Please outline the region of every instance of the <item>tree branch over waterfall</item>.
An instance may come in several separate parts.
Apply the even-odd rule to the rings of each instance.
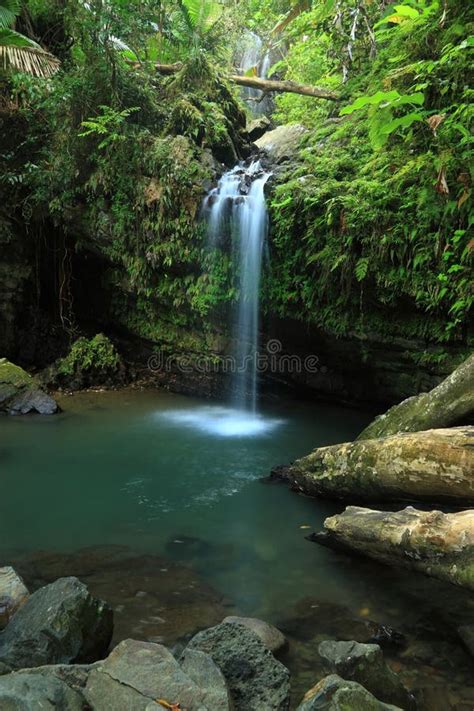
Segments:
[[[309,85],[301,84],[287,80],[273,80],[237,75],[231,75],[227,78],[232,82],[238,85],[260,90],[266,93],[276,92],[283,93],[292,93],[334,101],[338,100],[338,95],[326,89],[321,88]],[[182,64],[178,62],[173,64],[162,64],[156,63],[155,68],[161,74],[168,75],[176,73],[182,68]],[[138,63],[133,66],[139,67]]]

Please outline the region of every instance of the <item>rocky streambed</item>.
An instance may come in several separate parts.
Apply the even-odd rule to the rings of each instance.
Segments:
[[[29,595],[25,584],[11,567],[0,570],[0,594],[2,602],[2,626],[6,625],[0,635],[0,708],[28,711],[60,709],[66,711],[119,711],[163,709],[197,711],[286,711],[291,706],[299,711],[350,709],[416,709],[416,700],[384,658],[382,646],[405,646],[406,640],[392,629],[367,623],[358,629],[358,636],[365,634],[366,643],[352,640],[326,640],[315,644],[316,663],[310,687],[298,702],[291,703],[291,676],[285,662],[290,642],[281,631],[261,620],[228,615],[220,622],[169,648],[159,643],[128,638],[111,647],[114,630],[114,612],[109,604],[93,596],[85,585],[75,577],[60,578]]]

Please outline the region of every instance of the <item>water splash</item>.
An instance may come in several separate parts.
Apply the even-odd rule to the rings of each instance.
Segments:
[[[257,414],[252,414],[239,409],[229,408],[218,406],[209,406],[185,410],[169,411],[160,415],[169,422],[210,434],[222,437],[250,437],[261,436],[270,432],[282,424],[283,420],[265,417]]]

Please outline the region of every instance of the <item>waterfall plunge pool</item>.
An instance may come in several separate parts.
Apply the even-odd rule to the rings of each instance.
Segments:
[[[390,569],[323,548],[304,539],[311,531],[320,529],[324,519],[343,506],[298,496],[284,486],[263,484],[260,480],[277,464],[286,463],[318,446],[352,439],[373,414],[326,405],[286,401],[248,418],[228,408],[165,392],[124,390],[115,392],[84,393],[62,398],[63,413],[52,417],[2,418],[0,426],[0,456],[2,476],[2,506],[0,520],[0,564],[14,564],[33,588],[63,575],[77,574],[97,594],[109,600],[115,608],[116,640],[129,636],[174,644],[203,627],[218,623],[227,613],[257,616],[280,625],[291,641],[286,662],[292,671],[295,703],[323,674],[317,652],[318,642],[326,638],[360,638],[373,622],[398,628],[407,636],[407,646],[389,653],[409,682],[437,689],[426,709],[471,708],[474,700],[474,689],[469,684],[469,661],[456,636],[456,625],[474,620],[473,600],[451,587],[412,573]]]

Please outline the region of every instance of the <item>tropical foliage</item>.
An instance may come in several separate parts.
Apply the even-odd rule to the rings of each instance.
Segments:
[[[21,8],[20,0],[1,0],[0,9],[0,70],[15,70],[39,77],[49,77],[57,71],[59,64],[58,60],[52,55],[44,50],[41,46],[31,39],[13,29],[16,19],[20,12]]]
[[[235,299],[228,252],[210,256],[199,215],[202,197],[225,165],[231,166],[250,151],[244,132],[245,109],[238,92],[224,77],[233,72],[234,52],[244,31],[258,32],[273,61],[270,76],[326,87],[341,97],[334,104],[288,93],[275,97],[274,123],[299,122],[309,128],[298,155],[277,173],[272,182],[270,251],[272,265],[263,282],[263,303],[267,314],[299,319],[339,335],[373,330],[394,336],[420,336],[432,341],[467,342],[472,311],[472,197],[471,152],[472,91],[468,87],[473,40],[468,4],[460,1],[410,0],[398,5],[358,0],[243,0],[237,2],[210,0],[89,0],[30,0],[22,7],[14,0],[1,0],[0,21],[4,39],[19,31],[60,59],[62,70],[44,80],[43,53],[32,45],[0,45],[4,71],[1,85],[15,107],[15,116],[2,115],[4,137],[0,149],[2,203],[0,222],[6,234],[13,234],[24,250],[41,251],[46,235],[61,235],[55,255],[62,315],[66,297],[70,314],[68,330],[75,335],[73,262],[84,254],[100,262],[101,274],[92,287],[106,291],[109,321],[153,341],[209,349],[210,335]],[[180,65],[172,75],[157,75],[154,63]]]

